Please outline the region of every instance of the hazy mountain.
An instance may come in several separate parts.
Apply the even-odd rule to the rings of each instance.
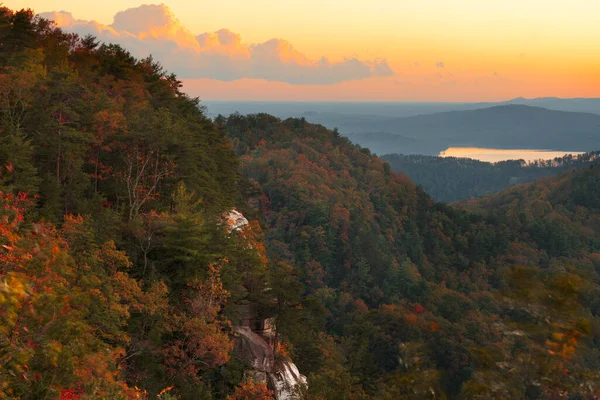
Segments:
[[[281,118],[294,117],[304,117],[311,122],[351,116],[362,117],[405,117],[449,111],[473,109],[495,105],[495,103],[461,103],[439,102],[307,102],[303,101],[299,102],[259,101],[254,102],[242,101],[202,101],[203,105],[207,107],[207,113],[211,116],[216,116],[220,114],[227,116],[237,112],[244,115],[248,114],[267,113]]]
[[[499,105],[519,104],[540,107],[560,111],[584,112],[600,114],[600,98],[583,98],[563,99],[554,97],[527,99],[520,97],[508,101],[467,103],[461,102],[311,102],[303,101],[299,102],[259,101],[203,101],[202,104],[207,107],[208,115],[215,116],[221,114],[226,116],[236,112],[243,114],[268,113],[282,118],[291,117],[305,117],[311,122],[322,123],[329,127],[329,121],[336,117],[346,117],[350,116],[363,117],[371,116],[388,117],[406,117],[450,111],[472,110],[482,108],[487,108]]]
[[[435,155],[446,148],[456,146],[498,148],[542,149],[568,151],[592,151],[600,148],[600,116],[594,114],[557,111],[542,108],[519,105],[504,105],[475,110],[446,112],[405,118],[364,118],[360,116],[349,116],[345,121],[336,120],[339,130],[357,143],[379,154],[392,153]],[[395,135],[401,137],[396,140]]]
[[[559,111],[521,105],[505,105],[476,110],[449,112],[405,118],[383,120],[373,128],[381,131],[396,133],[407,137],[450,146],[466,146],[504,148],[542,149],[573,151],[593,150],[600,147],[600,115]]]
[[[288,103],[254,102],[209,102],[205,104],[210,115],[250,114],[265,112],[281,117],[301,117],[312,123],[317,123],[330,128],[336,128],[355,142],[379,154],[389,153],[422,154],[434,155],[450,146],[468,146],[501,148],[545,149],[567,151],[593,151],[600,148],[600,114],[555,110],[518,103],[522,102],[574,109],[592,109],[597,99],[550,99],[516,99],[503,103],[313,103],[306,102]]]
[[[521,97],[505,102],[508,104],[518,104],[542,107],[549,109],[561,111],[584,112],[589,113],[600,114],[600,98],[577,98],[565,99],[554,97],[527,99]]]
[[[392,153],[401,154],[411,154],[436,155],[449,147],[441,142],[436,143],[435,141],[421,140],[387,132],[360,132],[347,134],[345,135],[353,142],[369,149],[376,154],[388,154]]]

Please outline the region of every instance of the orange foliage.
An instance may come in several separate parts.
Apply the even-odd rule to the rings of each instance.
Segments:
[[[195,296],[185,301],[189,309],[174,316],[171,328],[172,331],[177,333],[176,338],[164,346],[162,353],[167,370],[171,374],[175,375],[183,373],[188,380],[197,381],[199,372],[228,362],[233,348],[233,341],[226,332],[229,326],[229,321],[221,318],[220,312],[230,294],[224,289],[220,276],[221,265],[212,263],[209,267],[209,277],[203,282],[198,281],[188,284]]]
[[[235,393],[227,398],[229,400],[274,400],[273,391],[268,389],[265,383],[256,382],[252,380],[247,380],[238,387],[236,389]]]
[[[573,331],[557,332],[553,333],[551,339],[546,340],[546,346],[550,355],[556,356],[562,359],[567,360],[572,358],[576,350],[578,342],[578,338],[581,334],[575,330]]]
[[[404,314],[404,317],[409,324],[416,324],[417,320],[417,316],[414,314]]]
[[[280,340],[276,342],[275,347],[275,353],[280,356],[284,358],[289,359],[291,355],[290,347],[289,343],[285,343]]]
[[[119,295],[121,284],[141,294],[140,286],[120,271],[110,277],[103,274],[104,261],[119,254],[111,244],[96,252],[85,246],[85,225],[82,217],[67,216],[63,233],[50,226],[34,225],[32,229],[23,224],[26,208],[29,203],[26,194],[15,195],[0,195],[5,205],[0,211],[0,241],[3,250],[0,256],[0,332],[4,350],[0,358],[0,395],[14,397],[44,387],[62,399],[75,399],[92,392],[99,397],[130,397],[134,392],[120,377],[118,362],[124,354],[124,346],[129,338],[121,329],[128,317],[134,299]],[[73,246],[79,251],[75,258],[67,251]],[[106,255],[102,250],[112,250]],[[91,264],[98,270],[93,271]]]
[[[241,235],[247,240],[248,247],[255,250],[263,267],[266,268],[268,261],[266,253],[266,249],[263,243],[264,235],[261,228],[258,220],[251,220],[247,225],[243,227],[241,231]]]

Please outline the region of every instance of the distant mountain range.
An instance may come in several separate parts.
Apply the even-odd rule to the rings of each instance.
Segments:
[[[339,128],[341,132],[352,132],[347,135],[357,143],[377,153],[436,154],[448,147],[477,147],[513,149],[540,149],[572,151],[590,151],[600,148],[600,115],[588,113],[558,111],[535,107],[514,104],[464,111],[455,111],[401,118],[381,118],[377,121],[363,121],[355,117],[350,117],[347,124]]]
[[[268,113],[281,117],[303,117],[309,122],[321,124],[329,128],[338,128],[340,132],[362,146],[367,147],[377,154],[394,153],[435,155],[449,147],[460,146],[514,149],[541,149],[567,151],[592,151],[600,149],[600,99],[570,99],[548,98],[531,99],[517,98],[505,102],[493,103],[337,103],[317,102],[313,103],[227,102],[209,102],[205,104],[210,115],[239,113],[243,114]]]
[[[600,98],[571,98],[567,99],[551,97],[527,99],[522,97],[499,102],[477,102],[473,103],[455,102],[308,102],[304,101],[300,102],[289,101],[285,102],[251,101],[203,101],[209,115],[214,116],[220,114],[229,115],[235,112],[243,114],[267,113],[281,118],[292,117],[304,117],[311,121],[315,117],[322,117],[331,118],[335,115],[347,116],[352,115],[379,117],[405,117],[451,111],[459,111],[493,107],[494,106],[515,104],[539,107],[560,111],[583,112],[600,114]]]
[[[508,104],[516,104],[541,107],[553,110],[562,111],[593,113],[600,115],[600,98],[577,98],[565,99],[554,97],[546,97],[542,98],[526,99],[522,97],[519,97],[497,105]]]

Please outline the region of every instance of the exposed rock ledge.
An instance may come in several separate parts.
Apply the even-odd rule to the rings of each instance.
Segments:
[[[257,334],[247,327],[235,327],[234,329],[238,336],[236,342],[234,351],[237,357],[252,367],[248,374],[252,379],[267,383],[268,387],[273,390],[277,400],[300,400],[299,390],[301,386],[305,386],[307,382],[306,377],[301,374],[295,364],[290,360],[279,361],[275,362],[272,347],[264,338]]]

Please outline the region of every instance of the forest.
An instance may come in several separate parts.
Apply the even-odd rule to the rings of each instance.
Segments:
[[[544,177],[556,175],[571,169],[580,167],[599,162],[600,152],[596,151],[579,155],[569,155],[551,160],[539,160],[528,162],[521,160],[512,160],[493,163],[464,158],[417,155],[387,154],[380,157],[388,162],[393,170],[407,175],[416,183],[423,186],[424,190],[435,200],[450,203],[493,194],[513,185],[528,183]]]
[[[506,190],[482,200],[470,200],[451,206],[435,201],[406,175],[392,171],[391,165],[332,130],[294,118],[282,120],[266,114],[208,118],[199,100],[182,93],[181,83],[150,57],[136,60],[125,48],[65,33],[29,10],[14,11],[0,7],[0,233],[0,397],[10,399],[274,399],[273,388],[248,376],[248,366],[233,353],[241,306],[250,303],[276,324],[276,359],[292,359],[308,380],[296,397],[304,399],[597,399],[600,395],[600,166],[591,165]],[[249,222],[237,233],[224,222],[232,209],[239,210]]]

